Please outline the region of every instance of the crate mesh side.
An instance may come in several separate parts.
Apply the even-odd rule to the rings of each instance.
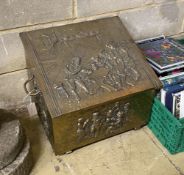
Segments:
[[[179,119],[181,120],[176,119],[167,109],[159,100],[155,98],[154,103],[152,109],[151,118],[149,123],[148,126],[161,143],[166,147],[171,154],[175,154],[175,153],[184,151],[184,119]]]

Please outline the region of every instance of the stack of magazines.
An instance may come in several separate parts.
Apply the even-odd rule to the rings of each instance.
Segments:
[[[145,55],[149,63],[156,73],[162,82],[163,86],[163,88],[158,95],[158,97],[161,101],[176,118],[181,119],[179,118],[184,118],[184,45],[178,42],[171,38],[159,37],[160,38],[156,38],[137,42],[140,48],[141,48]]]

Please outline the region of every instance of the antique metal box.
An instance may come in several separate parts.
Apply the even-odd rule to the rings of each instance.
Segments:
[[[148,122],[152,103],[155,92],[155,90],[160,88],[161,84],[157,77],[146,62],[144,57],[131,38],[121,21],[118,17],[109,18],[63,26],[22,33],[20,35],[25,47],[27,62],[34,75],[36,84],[40,91],[36,98],[37,98],[38,111],[48,137],[54,149],[56,154],[62,154],[75,149],[86,145],[109,137],[129,130],[139,128]]]

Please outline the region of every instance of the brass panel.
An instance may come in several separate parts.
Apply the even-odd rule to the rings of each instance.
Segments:
[[[147,91],[133,95],[128,96],[123,98],[116,101],[112,101],[92,108],[81,111],[77,111],[70,114],[65,115],[62,117],[54,118],[53,120],[54,142],[53,146],[55,150],[56,154],[62,154],[75,149],[89,144],[129,130],[134,129],[138,129],[143,126],[147,124],[149,117],[151,109],[152,101],[154,95],[154,91]]]
[[[131,38],[127,31],[118,17],[109,18],[57,27],[22,33],[21,37],[25,47],[27,61],[35,77],[35,81],[42,94],[36,97],[39,114],[44,127],[56,153],[60,154],[83,146],[114,135],[125,131],[139,127],[147,123],[152,102],[154,92],[161,87],[160,81],[146,62],[144,57]]]
[[[29,60],[36,70],[35,73],[37,81],[47,103],[49,110],[53,117],[99,104],[117,98],[123,94],[128,94],[132,92],[141,91],[160,86],[158,80],[151,69],[147,65],[140,51],[131,39],[128,33],[122,24],[119,18],[116,17],[110,18],[87,22],[69,25],[53,28],[44,29],[21,34],[26,50],[30,50],[33,52],[31,57],[28,53]]]

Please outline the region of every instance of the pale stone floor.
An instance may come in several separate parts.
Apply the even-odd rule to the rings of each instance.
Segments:
[[[55,156],[53,152],[50,144],[46,137],[42,128],[37,120],[31,120],[24,123],[27,133],[31,142],[34,161],[34,166],[32,170],[31,175],[184,175],[184,153],[180,153],[175,155],[170,155],[164,147],[160,144],[147,127],[134,131],[130,131],[113,137],[82,148],[75,151],[70,154],[65,155],[61,156]]]

